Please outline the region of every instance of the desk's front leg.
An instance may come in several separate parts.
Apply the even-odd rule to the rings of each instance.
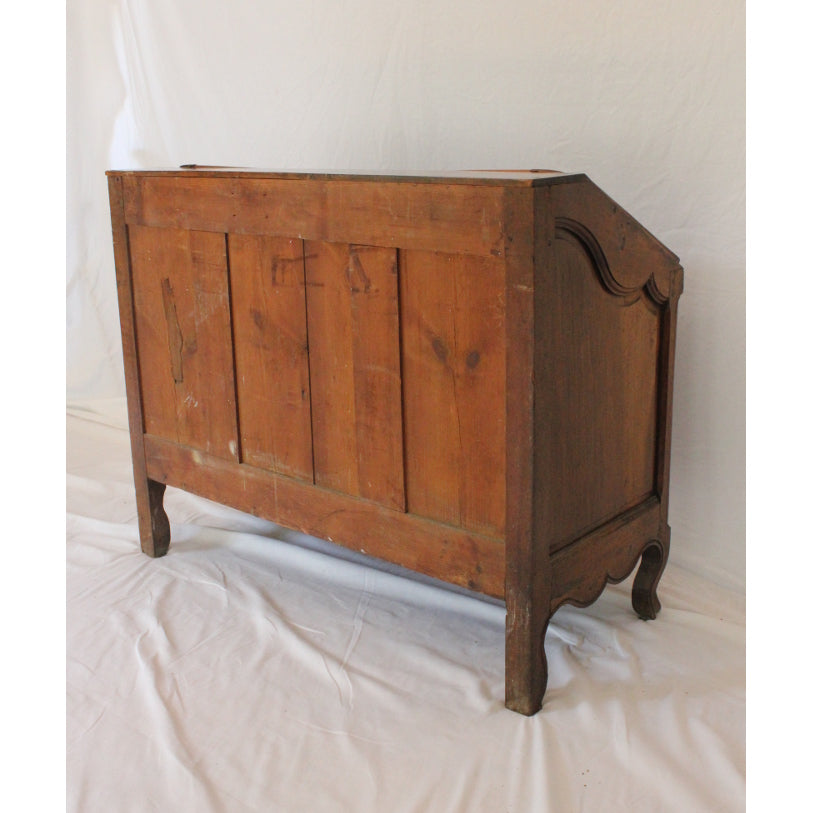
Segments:
[[[537,589],[534,595],[507,595],[506,600],[507,617],[506,628],[505,691],[505,706],[511,710],[530,716],[536,713],[541,707],[547,683],[547,662],[544,649],[544,641],[550,617],[550,601],[549,590]]]
[[[534,384],[536,307],[542,306],[535,295],[534,257],[547,256],[554,225],[542,204],[535,208],[534,191],[528,190],[509,190],[505,193],[506,273],[506,430],[506,579],[505,704],[509,709],[530,716],[540,709],[547,682],[547,663],[544,650],[544,641],[551,610],[551,574],[549,553],[538,527],[538,514],[535,510],[535,407]]]

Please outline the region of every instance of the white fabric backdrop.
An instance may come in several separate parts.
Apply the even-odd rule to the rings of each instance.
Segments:
[[[584,172],[680,256],[686,270],[686,289],[680,303],[675,391],[672,494],[673,560],[726,586],[744,590],[744,9],[741,0],[535,2],[328,0],[295,3],[197,0],[71,0],[68,7],[68,398],[121,395],[124,391],[104,169],[206,163],[281,168],[440,169],[541,167]]]
[[[446,684],[421,657],[398,706],[387,691],[372,706],[382,730],[394,738],[418,703],[415,686],[441,685],[406,741],[420,748],[443,692],[460,680],[460,720],[436,713],[440,737],[409,770],[440,780],[450,748],[465,751],[467,718],[483,713],[456,795],[425,796],[434,802],[399,808],[366,801],[311,809],[491,810],[494,798],[513,810],[737,810],[741,802],[743,713],[741,598],[744,588],[744,265],[744,7],[737,0],[535,2],[328,0],[295,3],[197,0],[70,0],[68,7],[68,202],[67,368],[69,404],[113,398],[112,423],[120,422],[124,388],[104,169],[204,163],[280,168],[432,169],[541,167],[584,172],[680,256],[687,273],[678,324],[671,497],[672,553],[662,595],[681,623],[625,627],[629,585],[613,588],[600,609],[557,613],[549,656],[557,665],[561,717],[549,716],[521,728],[500,714],[501,616],[486,605],[405,591],[399,612],[416,614],[408,635],[429,623],[451,647],[455,630],[465,636]],[[173,671],[187,644],[172,640],[168,649],[140,626],[157,613],[181,614],[196,592],[172,594],[187,568],[200,568],[190,581],[247,578],[233,607],[254,609],[241,641],[269,612],[249,573],[254,565],[273,579],[276,550],[207,530],[210,525],[285,539],[285,535],[174,494],[173,545],[186,553],[149,570],[134,554],[134,515],[124,456],[121,487],[107,488],[106,450],[121,447],[121,436],[86,435],[71,421],[68,441],[96,458],[75,458],[69,479],[69,757],[73,809],[146,809],[135,802],[108,805],[118,786],[130,800],[145,779],[125,768],[140,759],[155,781],[145,783],[158,807],[179,809],[179,777],[187,776],[205,809],[246,809],[295,809],[295,793],[269,808],[270,780],[283,781],[274,747],[259,756],[267,774],[244,774],[247,757],[224,716],[194,705],[233,758],[199,744],[205,731],[179,729],[160,704],[226,701],[228,689],[193,659],[188,671]],[[320,651],[326,670],[297,687],[252,696],[245,678],[237,689],[280,730],[279,748],[294,747],[291,764],[304,769],[330,738],[303,745],[300,726],[282,725],[287,703],[311,726],[323,718],[301,705],[328,680],[336,695],[322,699],[341,716],[354,702],[345,673],[354,632],[331,629],[332,605],[307,596],[316,615],[305,623],[336,632],[343,643]],[[334,596],[353,625],[358,595],[389,594],[389,582],[358,569],[350,586],[307,588]],[[350,716],[336,724],[345,734],[336,764],[348,771],[354,753],[369,770],[382,769],[363,745],[370,719]],[[507,784],[500,791],[476,786],[495,731],[508,731],[499,743],[522,758],[496,766]],[[584,796],[585,745],[598,732],[603,788],[611,794]],[[622,700],[606,695],[619,656],[635,664]],[[152,603],[143,608],[129,587],[136,572]],[[661,704],[641,706],[641,695],[668,674],[657,690]],[[238,557],[230,571],[217,553],[224,544]],[[293,643],[293,667],[313,654]],[[119,650],[120,636],[139,638],[135,650]],[[370,654],[386,644],[371,625]],[[281,613],[286,642],[293,592]],[[464,671],[485,656],[482,679]],[[576,657],[591,663],[583,674],[572,669]],[[444,621],[434,620],[435,601],[443,603]],[[552,789],[547,782],[566,773],[565,784]],[[261,666],[258,678],[279,680]],[[318,781],[336,787],[336,773]],[[133,684],[120,688],[131,668]]]

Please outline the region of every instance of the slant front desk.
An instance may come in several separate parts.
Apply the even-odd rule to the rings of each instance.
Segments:
[[[545,632],[552,613],[565,602],[584,607],[641,563],[632,588],[632,607],[642,618],[654,618],[660,606],[655,591],[670,549],[667,515],[676,312],[683,274],[676,257],[583,175],[540,172],[449,173],[430,176],[296,173],[194,167],[169,171],[108,172],[108,176],[141,546],[150,557],[167,553],[171,530],[161,502],[167,484],[506,602],[506,706],[527,715],[539,710],[546,685]]]

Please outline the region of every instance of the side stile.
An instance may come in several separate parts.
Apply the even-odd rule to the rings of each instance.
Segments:
[[[535,324],[540,303],[536,302],[535,267],[551,251],[552,225],[546,189],[505,189],[504,217],[506,276],[506,483],[506,565],[505,592],[506,608],[505,701],[507,708],[530,716],[540,708],[547,678],[544,643],[551,601],[551,580],[549,552],[537,535],[535,495],[537,489],[534,454],[535,425],[539,418],[534,412]]]
[[[658,390],[659,398],[656,455],[655,489],[660,505],[660,522],[658,539],[643,551],[639,570],[634,581],[632,592],[633,609],[644,619],[654,619],[661,607],[655,590],[667,563],[670,549],[671,531],[668,520],[674,373],[678,300],[683,290],[683,268],[677,265],[672,272],[669,299],[665,307],[661,326]]]
[[[128,231],[126,227],[122,177],[109,177],[108,181],[118,299],[122,342],[129,424],[140,541],[143,552],[152,557],[163,556],[167,552],[170,541],[170,529],[168,519],[162,505],[163,496],[166,486],[162,483],[148,479],[144,443],[144,431],[136,337],[132,280],[129,253]]]
[[[678,301],[683,289],[683,269],[679,265],[673,272],[669,301],[664,312],[661,340],[661,349],[659,387],[659,410],[657,452],[656,489],[662,509],[663,523],[666,523],[669,499],[672,414]]]

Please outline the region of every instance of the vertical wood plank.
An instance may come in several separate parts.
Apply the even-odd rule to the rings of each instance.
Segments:
[[[312,482],[313,475],[303,243],[298,239],[248,235],[229,235],[229,250],[237,395],[242,462]]]
[[[348,494],[359,495],[355,424],[355,404],[352,361],[353,341],[350,315],[350,292],[346,277],[347,245],[305,241],[308,339],[311,391],[314,481],[318,484]]]
[[[353,331],[353,366],[359,494],[383,505],[400,510],[405,510],[401,390],[397,250],[350,244],[348,270]]]
[[[406,458],[407,499],[409,512],[501,537],[505,527],[505,268],[501,259],[418,251],[402,251],[401,286],[404,422]]]
[[[407,504],[410,512],[460,526],[460,438],[457,409],[455,359],[450,359],[453,350],[454,274],[449,265],[452,255],[436,255],[413,251],[401,251],[401,290],[404,426],[405,439]]]
[[[345,493],[365,497],[391,508],[404,509],[398,308],[397,255],[395,249],[305,241],[305,264],[312,411],[314,482]]]
[[[136,326],[145,431],[229,459],[237,459],[237,430],[225,234],[130,226],[130,242]]]

